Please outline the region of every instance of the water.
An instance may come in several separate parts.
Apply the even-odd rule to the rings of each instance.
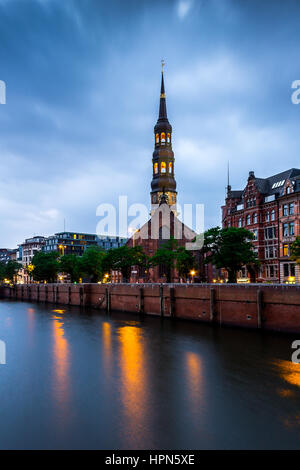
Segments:
[[[0,448],[13,449],[96,449],[274,449],[300,449],[300,365],[290,363],[292,341],[298,337],[233,329],[220,329],[205,325],[147,317],[143,319],[129,314],[114,313],[109,316],[97,311],[21,302],[0,301],[0,338],[7,343],[7,365],[0,365]]]

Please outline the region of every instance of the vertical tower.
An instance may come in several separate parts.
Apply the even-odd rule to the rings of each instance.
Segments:
[[[164,194],[164,199],[174,210],[176,213],[177,194],[176,189],[176,183],[174,175],[174,154],[172,150],[172,127],[169,122],[167,116],[166,99],[164,81],[164,74],[162,69],[159,115],[157,122],[154,128],[154,134],[155,144],[152,161],[153,163],[153,175],[151,185],[151,205],[152,207],[160,203],[161,196]]]

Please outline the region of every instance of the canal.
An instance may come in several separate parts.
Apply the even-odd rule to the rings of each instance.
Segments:
[[[0,365],[0,449],[7,449],[218,449],[300,449],[300,366],[291,362],[291,343],[298,337],[226,328],[221,329],[201,324],[167,320],[151,317],[140,318],[129,314],[114,313],[110,315],[92,310],[3,300],[0,303],[0,339],[6,343],[6,365]]]

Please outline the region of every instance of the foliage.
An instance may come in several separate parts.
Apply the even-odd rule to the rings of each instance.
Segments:
[[[260,264],[253,250],[253,246],[251,241],[254,237],[253,233],[243,228],[230,227],[230,228],[223,229],[216,227],[205,232],[204,237],[204,242],[203,251],[206,255],[205,259],[205,263],[212,263],[218,268],[223,268],[227,270],[228,274],[228,282],[236,283],[237,273],[244,265],[256,267]]]
[[[186,280],[190,272],[194,267],[195,269],[195,259],[191,251],[186,249],[185,247],[179,247],[176,252],[176,268],[178,272],[179,276]]]
[[[60,255],[56,252],[46,253],[39,251],[33,256],[32,264],[34,268],[32,272],[33,278],[36,281],[56,282],[58,273],[60,269],[60,265],[58,259]]]
[[[104,264],[107,271],[112,270],[120,271],[122,273],[123,281],[127,282],[130,277],[130,270],[132,266],[136,266],[144,268],[148,267],[148,258],[143,251],[143,248],[140,246],[130,247],[125,245],[118,248],[112,249],[108,251]]]
[[[105,272],[104,260],[107,255],[105,251],[100,247],[88,247],[84,252],[82,256],[79,260],[79,272],[88,276],[91,278],[91,282],[97,282],[102,279]]]
[[[82,276],[83,266],[82,259],[80,259],[77,255],[73,254],[69,254],[62,256],[60,259],[60,271],[62,272],[70,275],[71,282],[78,282],[79,280]]]
[[[0,262],[0,282],[4,280],[5,278],[5,274],[6,264],[4,262]]]
[[[291,252],[290,258],[295,261],[296,261],[297,264],[300,264],[300,236],[297,236],[296,240],[291,244],[290,249],[290,254]]]
[[[165,270],[167,281],[169,284],[171,281],[171,274],[173,269],[177,254],[177,250],[178,246],[177,240],[172,238],[165,242],[161,247],[157,249],[156,253],[151,258],[150,262],[152,266],[163,265]]]
[[[10,260],[6,263],[4,273],[4,278],[8,279],[12,282],[14,281],[15,277],[20,269],[21,267],[21,265],[17,262],[13,260]]]

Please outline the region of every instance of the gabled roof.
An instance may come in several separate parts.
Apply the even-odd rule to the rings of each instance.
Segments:
[[[277,195],[279,196],[283,195],[284,185],[287,179],[294,181],[294,192],[300,191],[300,169],[292,168],[285,171],[271,176],[266,178],[260,178],[254,177],[255,186],[256,186],[259,192],[265,196],[273,195]],[[229,191],[227,198],[228,197],[232,199],[235,198],[241,198],[246,190],[237,190],[235,191]]]

